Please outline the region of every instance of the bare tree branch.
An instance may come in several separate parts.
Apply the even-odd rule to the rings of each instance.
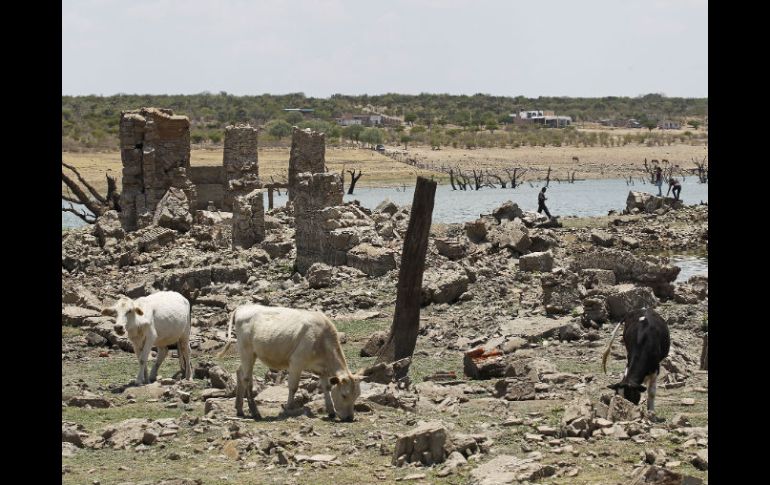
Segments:
[[[78,179],[89,191],[97,201],[104,205],[107,205],[107,200],[92,186],[86,181],[74,167],[62,161],[62,165],[74,172]]]
[[[62,180],[67,186],[75,195],[79,200],[79,202],[87,208],[94,214],[98,215],[101,214],[101,207],[94,203],[80,187],[62,171]]]
[[[87,214],[83,211],[77,211],[74,207],[70,206],[71,207],[62,207],[62,212],[69,212],[74,214],[85,222],[90,224],[95,222],[96,218]]]

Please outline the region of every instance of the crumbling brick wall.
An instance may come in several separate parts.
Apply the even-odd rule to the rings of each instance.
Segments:
[[[303,275],[313,263],[320,262],[333,265],[344,264],[344,252],[339,256],[331,241],[331,229],[326,222],[328,211],[324,211],[325,208],[341,205],[343,199],[342,182],[338,173],[302,173],[297,175],[294,188],[295,236],[297,253],[296,262],[296,269]],[[339,261],[340,256],[343,260]]]
[[[261,187],[259,180],[258,151],[258,129],[246,124],[240,124],[233,126],[227,126],[225,130],[223,163],[225,191],[223,199],[223,206],[226,211],[233,210],[234,201],[235,197],[248,194],[255,188]],[[243,181],[243,183],[232,183],[235,181]]]
[[[197,210],[206,210],[209,202],[213,202],[216,207],[223,209],[224,196],[226,185],[223,166],[191,166],[188,175],[197,190],[197,202],[193,208]]]
[[[142,108],[138,110],[122,111],[120,123],[120,144],[123,169],[121,204],[121,223],[126,230],[134,230],[150,221],[157,204],[172,184],[175,168],[190,168],[190,120],[184,116],[175,116],[170,109]]]
[[[264,189],[256,189],[245,195],[235,197],[233,205],[232,234],[232,245],[233,249],[240,248],[247,249],[251,247],[256,243],[264,240],[265,234],[265,224],[263,194]]]
[[[290,154],[288,174],[288,183],[289,187],[288,196],[290,202],[294,200],[296,196],[295,192],[299,174],[304,173],[308,173],[312,174],[325,172],[325,135],[322,133],[314,132],[308,129],[304,130],[294,127],[292,133],[292,142]]]

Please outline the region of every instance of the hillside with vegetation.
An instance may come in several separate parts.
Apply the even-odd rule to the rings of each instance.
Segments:
[[[293,125],[324,131],[330,144],[350,142],[416,144],[470,148],[479,147],[557,146],[616,146],[632,143],[663,144],[675,142],[689,143],[701,138],[696,129],[707,121],[709,98],[677,98],[654,94],[635,97],[574,98],[568,97],[508,97],[480,94],[472,95],[427,94],[413,95],[393,94],[352,96],[339,94],[326,98],[307,97],[301,93],[281,95],[236,96],[223,92],[189,95],[156,95],[62,96],[62,147],[64,151],[116,149],[120,111],[145,106],[168,108],[191,119],[191,141],[195,144],[221,144],[224,126],[242,121],[264,127],[260,143],[285,145]],[[571,116],[576,125],[607,119],[637,119],[646,128],[632,134],[588,133],[576,129],[552,130],[511,125],[509,114],[528,109],[550,110],[559,115]],[[368,112],[396,117],[404,120],[404,125],[385,128],[339,127],[334,120],[346,113],[364,113]],[[675,120],[693,128],[696,133],[670,135],[651,132],[658,120]],[[284,108],[309,108],[314,110],[310,116],[294,112],[285,112]]]

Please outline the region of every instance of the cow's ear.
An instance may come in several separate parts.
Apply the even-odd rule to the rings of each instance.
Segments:
[[[624,384],[619,382],[619,383],[612,384],[606,387],[608,387],[608,388],[616,391],[624,387]]]
[[[643,385],[639,385],[638,388],[639,392],[644,392],[648,389]]]
[[[108,308],[103,308],[101,312],[101,315],[106,316],[111,316],[116,317],[117,315],[117,311],[115,307],[106,307]]]
[[[332,385],[336,385],[340,383],[340,379],[336,376],[334,376],[329,379],[329,383]]]
[[[137,304],[134,308],[136,314],[140,316],[144,315],[144,310],[138,305]]]

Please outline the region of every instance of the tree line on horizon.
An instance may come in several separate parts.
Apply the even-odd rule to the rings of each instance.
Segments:
[[[634,97],[579,98],[575,97],[541,97],[537,98],[494,96],[484,94],[466,95],[433,94],[333,95],[327,98],[308,97],[301,93],[278,95],[237,96],[222,92],[188,95],[162,95],[62,96],[62,149],[107,148],[116,146],[121,111],[153,106],[172,109],[174,113],[189,116],[191,123],[191,142],[221,144],[225,126],[241,122],[263,127],[269,141],[280,141],[289,134],[292,124],[325,131],[330,139],[346,139],[358,142],[380,143],[384,141],[399,143],[422,142],[468,145],[468,138],[486,130],[493,134],[496,130],[505,129],[510,133],[520,131],[510,128],[510,114],[523,110],[546,110],[571,117],[575,123],[608,119],[636,119],[649,128],[659,120],[703,120],[708,114],[708,98],[685,98],[651,94]],[[338,126],[334,120],[346,113],[358,113],[373,112],[402,119],[406,125],[379,130]],[[310,115],[284,111],[285,108],[308,108],[314,110]],[[516,147],[516,136],[510,135],[506,140]],[[535,138],[552,140],[560,136],[544,135]],[[535,140],[530,133],[520,140]]]

